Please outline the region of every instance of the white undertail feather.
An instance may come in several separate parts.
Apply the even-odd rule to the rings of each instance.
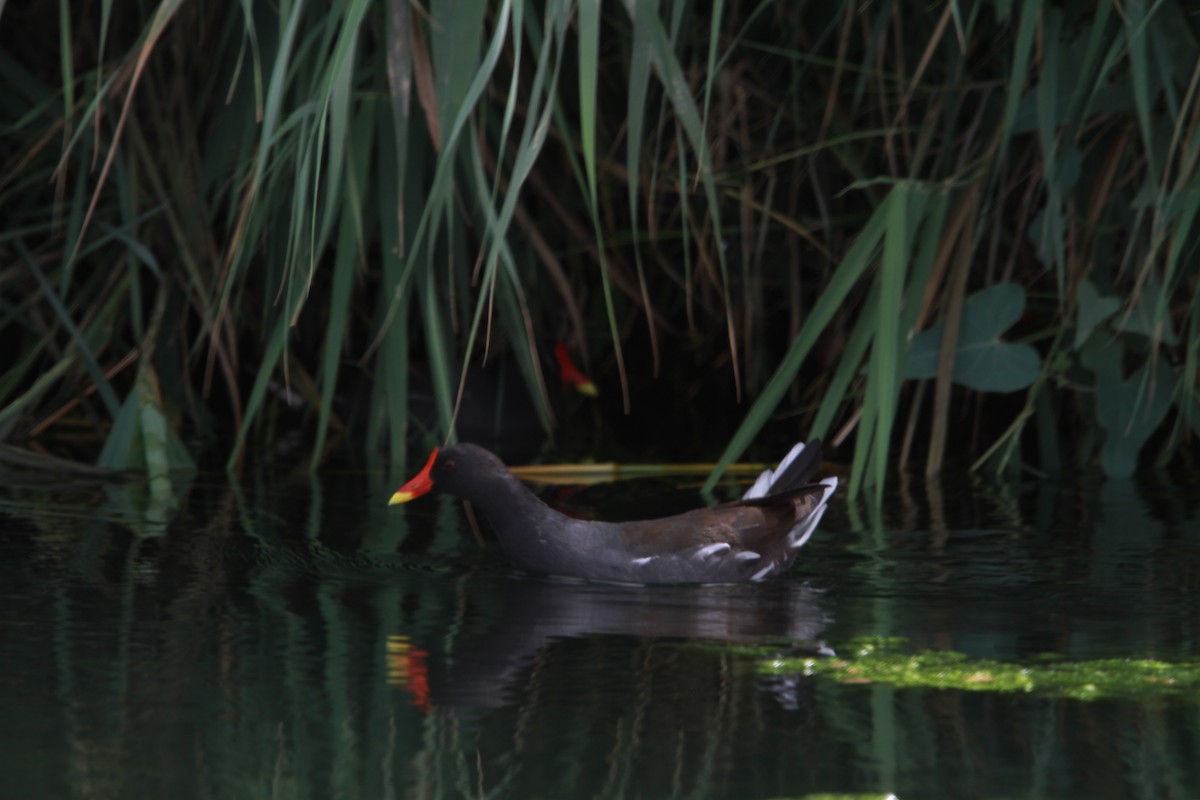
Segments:
[[[801,547],[814,532],[824,513],[829,499],[836,489],[838,482],[836,477],[827,477],[818,482],[826,487],[822,497],[815,510],[789,533],[789,546],[794,549]],[[805,443],[796,443],[775,469],[766,469],[758,477],[754,483],[743,495],[744,500],[760,498],[769,494],[776,475],[783,474],[805,450]],[[768,574],[770,570],[764,569],[751,578],[759,581]]]
[[[838,484],[837,478],[831,476],[820,480],[819,484],[825,487],[822,497],[814,511],[789,533],[789,546],[794,549],[801,547],[805,543],[815,530],[826,510],[829,499],[835,491]]]
[[[753,499],[766,496],[771,488],[775,475],[783,473],[805,449],[805,444],[801,441],[793,447],[774,470],[768,468],[762,472],[751,487],[747,490],[742,499]]]

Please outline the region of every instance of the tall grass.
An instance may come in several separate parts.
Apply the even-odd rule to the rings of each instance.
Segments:
[[[450,436],[465,367],[506,352],[533,393],[544,427],[553,424],[543,360],[548,341],[564,337],[630,407],[633,387],[697,362],[740,399],[742,420],[720,459],[728,465],[770,424],[852,447],[851,489],[881,492],[890,468],[920,460],[935,474],[950,456],[1005,470],[1098,462],[1113,476],[1132,472],[1149,442],[1163,464],[1197,435],[1196,211],[1200,57],[1196,15],[1186,3],[939,3],[918,13],[903,3],[794,2],[621,4],[461,0],[216,5],[162,1],[114,12],[113,3],[0,5],[0,195],[8,222],[0,233],[0,334],[9,345],[0,382],[0,436],[21,447],[163,472],[209,442],[226,442],[229,465],[273,441],[292,403],[308,410],[311,465],[347,434],[374,455],[399,456],[414,431],[410,400],[418,378],[435,397],[434,436]]]

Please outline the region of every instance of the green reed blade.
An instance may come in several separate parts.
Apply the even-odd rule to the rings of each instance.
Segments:
[[[910,198],[916,199],[907,183],[899,183],[893,189],[887,201],[887,222],[879,276],[880,293],[877,309],[877,327],[873,342],[869,391],[874,391],[877,416],[873,449],[875,502],[881,502],[888,466],[888,456],[894,422],[900,375],[902,371],[900,322],[903,303],[903,292],[908,270],[910,247],[909,215]],[[919,219],[921,209],[915,208],[913,218]]]
[[[58,321],[69,334],[75,346],[87,372],[97,389],[99,395],[111,417],[115,418],[120,408],[120,404],[95,355],[87,340],[77,326],[57,293],[21,240],[15,240],[13,244],[19,256],[39,285],[42,295],[53,311]]]
[[[787,353],[722,453],[704,486],[704,491],[711,491],[721,476],[726,466],[739,458],[767,421],[793,382],[805,357],[845,301],[853,287],[869,267],[885,230],[887,218],[887,205],[882,205],[876,209],[832,276],[791,344]]]
[[[332,268],[333,272],[328,307],[328,316],[321,360],[321,389],[317,428],[309,469],[315,469],[321,460],[327,435],[346,333],[351,325],[351,300],[354,281],[361,258],[359,244],[363,239],[363,212],[358,198],[366,188],[369,162],[369,139],[374,128],[374,105],[366,104],[355,120],[353,146],[348,147],[347,157],[350,162],[347,178],[347,201],[343,204]]]

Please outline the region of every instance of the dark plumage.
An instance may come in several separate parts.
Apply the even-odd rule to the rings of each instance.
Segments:
[[[820,441],[796,445],[775,470],[766,470],[741,500],[659,519],[618,523],[572,519],[550,508],[517,479],[494,454],[473,444],[461,444],[435,450],[424,470],[393,495],[391,504],[406,502],[435,488],[473,503],[488,517],[505,551],[516,565],[527,570],[598,580],[638,583],[726,583],[762,580],[785,572],[818,523],[838,482],[832,476],[814,484],[807,483],[820,462]]]

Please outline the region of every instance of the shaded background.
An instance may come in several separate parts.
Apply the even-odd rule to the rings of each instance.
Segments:
[[[176,2],[6,3],[0,11],[0,200],[3,204],[0,423],[8,463],[27,464],[31,452],[159,475],[199,458],[236,465],[247,451],[318,464],[334,450],[374,463],[447,437],[462,375],[474,399],[459,415],[528,440],[560,428],[564,451],[625,458],[740,457],[753,442],[823,436],[852,468],[849,489],[882,491],[889,463],[938,471],[946,453],[995,470],[1097,463],[1111,476],[1189,456],[1196,427],[1196,277],[1198,14],[1185,3],[988,2],[911,8],[901,2],[669,3],[386,2],[205,4]],[[550,352],[560,340],[602,387],[599,399],[583,401],[561,388]]]

